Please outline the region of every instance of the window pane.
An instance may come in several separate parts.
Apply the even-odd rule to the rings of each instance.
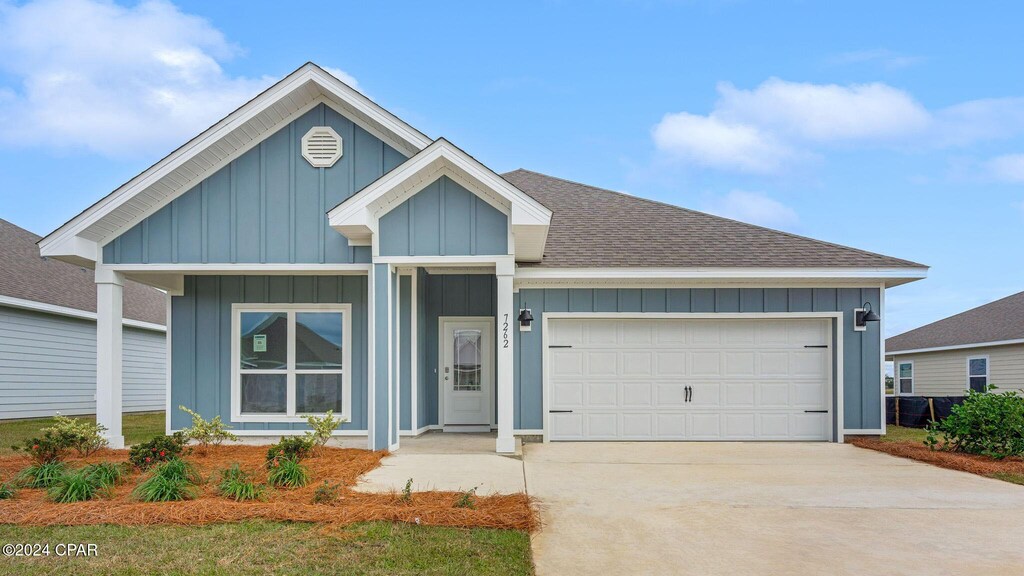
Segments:
[[[343,374],[297,374],[296,379],[296,413],[300,415],[306,413],[321,413],[331,410],[335,412],[341,412],[343,408],[342,401],[342,390]]]
[[[983,376],[987,374],[987,359],[983,358],[969,359],[969,376]]]
[[[478,330],[465,329],[454,331],[454,391],[481,391],[481,352],[482,332]]]
[[[969,382],[970,388],[975,391],[981,392],[985,392],[987,389],[987,377],[970,377]]]
[[[240,317],[240,369],[287,369],[287,315],[282,312],[271,313],[265,312],[241,312]]]
[[[287,406],[287,377],[283,374],[241,374],[241,413],[270,414],[286,413]]]
[[[912,393],[912,379],[900,379],[900,393],[907,394]]]
[[[342,314],[337,312],[323,313],[296,313],[296,369],[328,369],[337,370],[342,368],[342,348],[343,332]]]
[[[912,364],[900,364],[899,369],[899,376],[903,378],[907,378],[912,376]]]

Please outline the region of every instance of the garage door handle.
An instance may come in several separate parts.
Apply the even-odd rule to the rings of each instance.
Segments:
[[[572,346],[570,345],[550,345],[547,347],[552,348],[572,348]]]
[[[828,410],[806,410],[803,412],[808,413],[828,413]]]
[[[684,402],[690,402],[692,398],[692,387],[690,386],[686,386],[684,390],[685,395],[684,398]]]
[[[828,345],[805,345],[804,348],[828,348]]]
[[[570,410],[549,410],[549,413],[571,413],[574,411]]]

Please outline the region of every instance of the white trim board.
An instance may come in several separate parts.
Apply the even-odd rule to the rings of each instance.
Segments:
[[[57,315],[87,320],[95,322],[97,318],[96,312],[87,311],[29,300],[0,295],[0,306],[5,306],[20,309]],[[124,326],[158,332],[169,332],[169,324],[170,318],[168,313],[167,326],[148,322],[124,318],[122,322]]]
[[[904,355],[957,350],[970,349],[1020,344],[1024,344],[1024,339],[1007,340],[966,344],[904,350],[886,351],[887,358],[893,358]]]
[[[857,282],[861,286],[878,286],[878,281],[882,279],[884,285],[889,287],[927,277],[927,268],[853,268],[831,267],[807,268],[739,267],[694,267],[684,268],[662,267],[600,268],[569,268],[519,267],[516,272],[516,285],[521,288],[542,287],[549,282],[591,282],[595,287],[618,282],[671,282],[675,281],[706,282],[734,282],[761,283],[784,280],[789,281],[779,287],[791,287],[793,281],[813,281],[828,280],[839,284]]]

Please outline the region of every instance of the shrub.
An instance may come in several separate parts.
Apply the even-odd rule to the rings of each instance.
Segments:
[[[43,434],[43,436],[29,439],[24,441],[22,445],[12,445],[11,448],[16,451],[22,451],[31,456],[35,463],[39,465],[46,463],[62,461],[69,446],[59,438],[49,431]]]
[[[304,433],[304,436],[315,449],[325,446],[332,436],[334,431],[344,420],[333,417],[333,411],[329,410],[321,417],[310,415],[306,416],[306,420],[311,430]]]
[[[103,463],[92,464],[83,468],[82,472],[98,486],[102,488],[108,488],[119,484],[123,481],[126,474],[125,465],[106,462]]]
[[[269,447],[266,458],[268,468],[272,468],[276,463],[286,459],[298,461],[309,456],[313,446],[308,437],[292,436],[290,437],[282,437],[278,443]]]
[[[133,494],[137,499],[146,502],[162,502],[194,499],[199,493],[195,485],[200,482],[200,478],[191,465],[180,459],[176,458],[157,465],[150,477],[134,489]]]
[[[952,407],[950,416],[939,422],[930,422],[925,443],[933,449],[937,447],[946,450],[989,456],[996,459],[1024,455],[1024,398],[1012,391],[1002,393],[988,392],[979,392],[971,390],[962,404]]]
[[[478,486],[460,493],[459,497],[453,507],[460,508],[475,509],[475,497]]]
[[[413,479],[409,478],[406,483],[402,491],[401,500],[406,503],[411,503],[412,497],[412,489]]]
[[[75,449],[81,456],[85,457],[108,445],[108,441],[103,435],[107,430],[106,426],[81,419],[70,418],[57,414],[54,418],[54,425],[42,429],[42,432],[51,434],[60,446]]]
[[[66,468],[64,464],[58,461],[50,461],[52,462],[37,463],[30,466],[21,472],[18,477],[21,485],[30,488],[48,488],[55,484],[66,473]]]
[[[85,501],[94,498],[99,490],[104,487],[97,484],[95,478],[91,477],[84,469],[77,472],[61,476],[48,490],[48,496],[53,502],[65,503]]]
[[[271,485],[286,488],[296,488],[306,486],[310,480],[310,476],[308,470],[297,459],[285,458],[275,460],[276,464],[271,465],[268,476],[268,480]]]
[[[178,458],[186,451],[185,446],[187,439],[182,432],[177,432],[170,436],[157,436],[146,442],[131,447],[129,454],[129,461],[135,466],[141,469],[147,469],[156,464]]]
[[[207,421],[199,414],[182,405],[178,408],[190,415],[192,420],[192,426],[181,430],[186,439],[196,441],[203,453],[211,445],[218,445],[226,440],[237,441],[238,437],[228,431],[231,427],[223,423],[220,416],[216,416],[211,420]]]
[[[244,471],[240,468],[239,464],[235,463],[229,468],[222,471],[221,476],[221,480],[218,486],[218,492],[222,495],[238,501],[252,500],[261,498],[263,494],[263,487],[259,485],[255,484],[250,473]]]
[[[12,485],[7,483],[0,483],[0,500],[9,499],[14,498],[16,491]]]
[[[314,490],[313,502],[317,504],[327,504],[332,503],[338,499],[339,497],[341,486],[340,485],[332,485],[326,480]]]

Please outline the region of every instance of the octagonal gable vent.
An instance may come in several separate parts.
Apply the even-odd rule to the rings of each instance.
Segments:
[[[326,168],[333,166],[343,155],[343,146],[341,137],[329,126],[318,126],[312,128],[302,137],[301,144],[302,155],[313,167]]]

